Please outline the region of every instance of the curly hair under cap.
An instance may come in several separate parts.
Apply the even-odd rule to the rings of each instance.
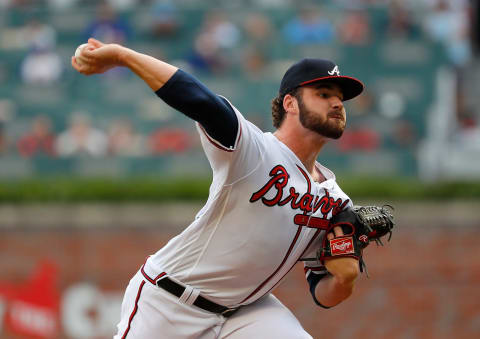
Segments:
[[[283,95],[280,95],[280,94],[276,97],[272,99],[271,104],[272,116],[273,126],[278,129],[281,125],[285,117],[286,112],[285,111],[283,106],[283,102],[285,95],[289,94],[294,97],[295,97],[298,101],[299,97],[300,88],[296,88],[291,91]]]

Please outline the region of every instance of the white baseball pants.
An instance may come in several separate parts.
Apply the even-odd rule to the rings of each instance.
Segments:
[[[195,306],[183,303],[180,299],[146,280],[140,270],[131,280],[126,290],[121,309],[121,319],[118,325],[118,332],[113,339],[152,339],[156,338],[177,339],[216,339],[220,338],[237,339],[243,338],[250,339],[265,339],[269,338],[282,339],[311,339],[312,337],[304,330],[299,322],[295,317],[277,298],[270,294],[250,305],[245,306],[229,318],[206,311]]]

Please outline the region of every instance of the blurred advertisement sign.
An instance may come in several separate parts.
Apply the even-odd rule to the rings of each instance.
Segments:
[[[61,293],[58,288],[59,274],[55,263],[48,261],[40,261],[30,278],[25,281],[15,282],[0,282],[0,337],[5,339],[9,335],[30,338],[58,338],[62,337],[75,338],[104,338],[111,337],[115,332],[120,310],[122,298],[122,292],[103,292],[94,284],[79,282],[68,287]]]
[[[120,291],[118,293],[112,292],[109,293],[100,291],[96,286],[88,283],[78,283],[68,288],[64,293],[62,297],[62,322],[65,332],[69,337],[76,338],[87,338],[110,337],[116,332],[116,325],[119,320],[122,295]]]
[[[0,282],[0,313],[2,317],[2,324],[1,322],[2,333],[5,331],[15,334],[35,338],[53,338],[57,337],[60,329],[59,320],[59,314],[60,296],[56,286],[58,275],[56,267],[53,263],[46,261],[42,261],[38,265],[28,281],[20,282]]]

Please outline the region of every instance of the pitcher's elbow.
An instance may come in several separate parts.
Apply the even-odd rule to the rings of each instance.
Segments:
[[[352,285],[354,282],[358,277],[360,273],[360,271],[359,266],[357,261],[352,262],[347,265],[344,265],[340,271],[335,276],[339,284],[344,285]]]

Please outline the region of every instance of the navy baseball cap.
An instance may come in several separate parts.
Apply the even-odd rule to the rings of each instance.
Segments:
[[[321,59],[313,59],[307,58],[296,63],[289,68],[284,75],[280,85],[279,94],[283,95],[298,87],[320,81],[335,83],[339,85],[343,93],[344,101],[351,99],[357,96],[363,91],[364,87],[363,83],[359,80],[352,77],[340,75],[339,67],[332,61]]]

